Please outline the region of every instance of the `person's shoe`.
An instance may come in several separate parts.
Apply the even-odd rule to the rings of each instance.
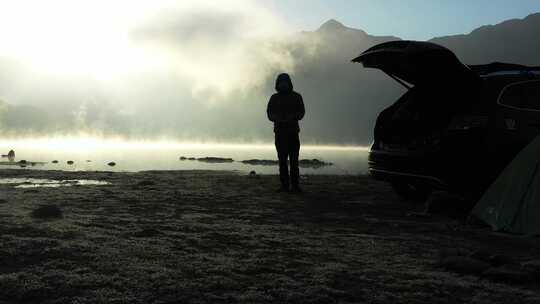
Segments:
[[[303,190],[298,186],[293,186],[291,192],[294,193],[299,194],[303,193]]]

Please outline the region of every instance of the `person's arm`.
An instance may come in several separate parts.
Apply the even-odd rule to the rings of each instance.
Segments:
[[[297,110],[295,114],[295,119],[298,121],[302,120],[304,118],[305,114],[305,108],[302,96],[299,93],[298,95],[297,106]]]
[[[274,96],[272,96],[269,101],[268,103],[267,110],[267,116],[270,121],[275,122],[279,119],[278,118],[276,114],[275,103]]]

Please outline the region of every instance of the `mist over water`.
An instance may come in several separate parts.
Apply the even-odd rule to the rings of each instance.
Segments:
[[[273,144],[236,144],[182,143],[166,141],[143,142],[115,140],[86,139],[82,138],[52,139],[43,139],[0,141],[0,152],[5,155],[12,148],[16,153],[16,162],[23,160],[31,162],[45,163],[34,166],[29,166],[20,169],[47,170],[85,171],[104,171],[133,172],[155,170],[234,170],[244,174],[255,171],[259,174],[278,174],[278,166],[243,165],[240,161],[253,159],[266,160],[278,160]],[[367,170],[367,148],[363,147],[327,146],[304,146],[301,151],[300,159],[317,159],[321,161],[333,163],[333,165],[319,168],[301,168],[302,174],[329,174],[334,175],[365,174]],[[180,160],[181,156],[198,158],[211,157],[232,158],[235,162],[227,163],[207,163],[194,160]],[[15,165],[0,165],[0,168],[20,168]],[[110,162],[115,162],[115,166],[108,166]],[[74,165],[69,165],[67,161],[73,161]]]
[[[206,140],[251,141],[271,138],[271,129],[265,117],[265,108],[275,74],[283,70],[294,71],[295,60],[287,43],[286,24],[260,2],[245,0],[233,0],[224,5],[217,5],[212,1],[114,1],[72,1],[54,0],[44,4],[39,1],[25,1],[3,6],[0,15],[0,106],[0,130],[3,137],[72,136],[82,133],[98,136],[156,139],[163,136],[185,141],[201,138]]]
[[[3,3],[0,10],[0,133],[0,140],[43,137],[94,137],[98,138],[154,141],[158,140],[255,143],[273,141],[272,125],[266,118],[266,104],[274,89],[274,81],[277,74],[287,72],[292,76],[296,90],[304,96],[307,114],[301,123],[303,143],[314,145],[367,145],[371,142],[376,116],[404,93],[404,89],[380,71],[365,69],[349,61],[370,47],[383,42],[401,39],[393,36],[374,36],[360,29],[349,28],[335,20],[329,20],[314,31],[297,32],[276,8],[264,1],[232,0],[218,4],[209,0],[196,1],[148,0],[134,1],[22,0]],[[455,51],[462,63],[480,64],[495,61],[539,65],[536,38],[539,34],[540,13],[523,19],[480,28],[466,35],[443,37],[432,40]]]
[[[179,141],[193,141],[197,139],[213,142],[270,142],[273,136],[271,123],[266,118],[266,104],[273,91],[276,74],[287,72],[292,75],[295,87],[305,98],[307,114],[302,124],[303,140],[311,144],[334,144],[365,145],[370,141],[372,125],[377,112],[399,95],[399,85],[383,91],[396,94],[378,99],[381,89],[365,80],[385,81],[385,77],[350,63],[350,59],[382,39],[374,39],[362,32],[331,24],[313,32],[294,32],[288,22],[275,9],[261,1],[233,0],[219,6],[213,1],[103,1],[51,0],[45,4],[39,1],[27,0],[3,6],[0,12],[0,101],[0,133],[2,138],[73,136],[85,135],[96,137],[156,140],[167,138]]]

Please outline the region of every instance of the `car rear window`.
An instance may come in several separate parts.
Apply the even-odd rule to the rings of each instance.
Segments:
[[[531,80],[533,81],[528,81],[516,83],[508,86],[502,91],[499,101],[500,104],[516,108],[527,110],[540,110],[540,80]]]

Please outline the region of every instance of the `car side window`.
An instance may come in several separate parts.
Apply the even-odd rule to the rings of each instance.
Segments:
[[[540,80],[531,80],[533,81],[528,81],[512,84],[508,86],[503,90],[499,99],[500,104],[514,108],[526,110],[540,111]]]

